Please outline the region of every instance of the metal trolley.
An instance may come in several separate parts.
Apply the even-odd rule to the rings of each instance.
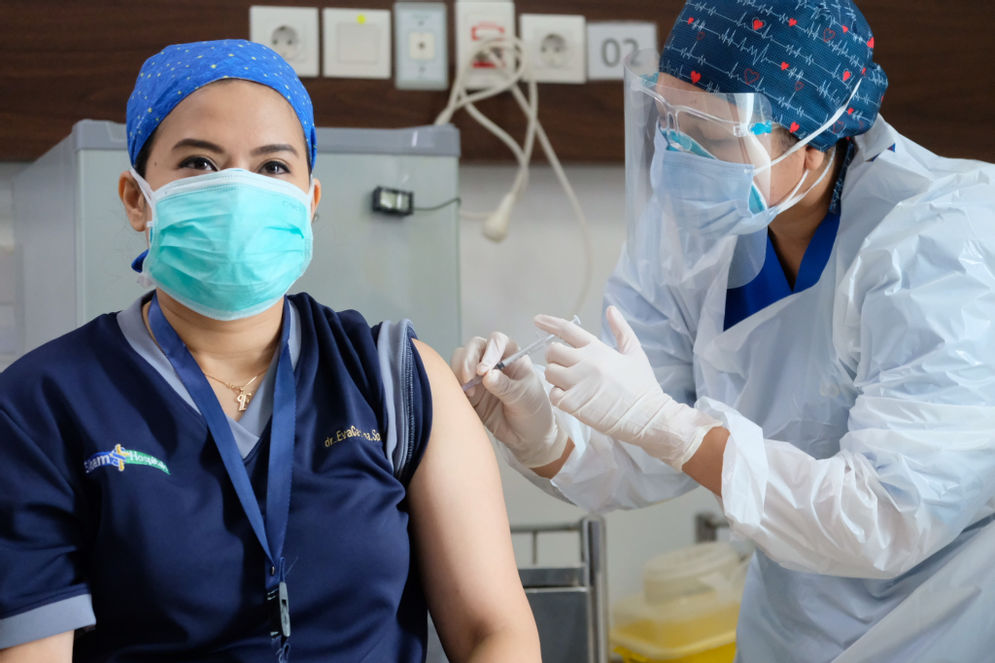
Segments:
[[[608,663],[608,634],[605,550],[605,525],[602,517],[588,516],[576,522],[512,527],[512,535],[530,535],[532,539],[532,566],[519,569],[520,577],[536,621],[541,643],[542,659],[545,663]],[[556,532],[578,532],[580,547],[580,564],[552,567],[538,566],[538,542],[541,535]]]
[[[605,579],[605,525],[602,517],[588,516],[576,522],[512,526],[511,531],[514,536],[531,536],[532,566],[519,568],[520,578],[535,618],[541,643],[543,663],[608,663],[607,594]],[[538,566],[539,537],[544,534],[576,532],[579,538],[580,563],[564,566]],[[448,663],[433,625],[430,623],[426,663]]]

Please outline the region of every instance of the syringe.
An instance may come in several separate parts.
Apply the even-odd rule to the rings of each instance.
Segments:
[[[545,347],[558,337],[554,334],[549,334],[524,347],[498,362],[492,369],[502,370],[515,362],[524,356],[531,354],[535,351]],[[462,386],[464,392],[481,383],[484,375],[477,375]],[[579,317],[575,315],[571,321],[576,324],[580,324]]]

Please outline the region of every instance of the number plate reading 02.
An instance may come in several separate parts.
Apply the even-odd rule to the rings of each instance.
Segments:
[[[652,22],[624,21],[612,21],[608,22],[589,22],[587,26],[588,80],[623,79],[623,62],[631,53],[644,49],[658,49],[656,24]]]

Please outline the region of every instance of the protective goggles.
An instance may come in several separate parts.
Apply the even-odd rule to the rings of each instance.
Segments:
[[[750,164],[761,171],[769,167],[780,145],[772,145],[774,123],[772,119],[770,103],[764,95],[753,93],[728,93],[708,92],[679,79],[657,71],[652,52],[643,57],[632,57],[626,64],[627,93],[642,96],[647,118],[652,119],[673,150],[691,152],[728,162]],[[639,71],[641,66],[648,70]]]

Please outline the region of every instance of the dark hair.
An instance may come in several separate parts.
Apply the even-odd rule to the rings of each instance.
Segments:
[[[774,130],[774,134],[777,139],[779,147],[785,152],[800,141],[800,139],[789,131],[786,127],[776,126]]]
[[[778,140],[783,151],[786,151],[800,141],[801,139],[789,132],[787,128],[775,125],[774,134],[778,135]],[[846,144],[850,141],[850,137],[845,136],[838,139],[836,143],[828,148],[821,151],[827,152],[834,147],[838,149],[846,149]]]
[[[147,162],[153,141],[156,135],[157,130],[153,130],[149,135],[135,159],[134,168],[137,173],[143,178],[145,179]]]

